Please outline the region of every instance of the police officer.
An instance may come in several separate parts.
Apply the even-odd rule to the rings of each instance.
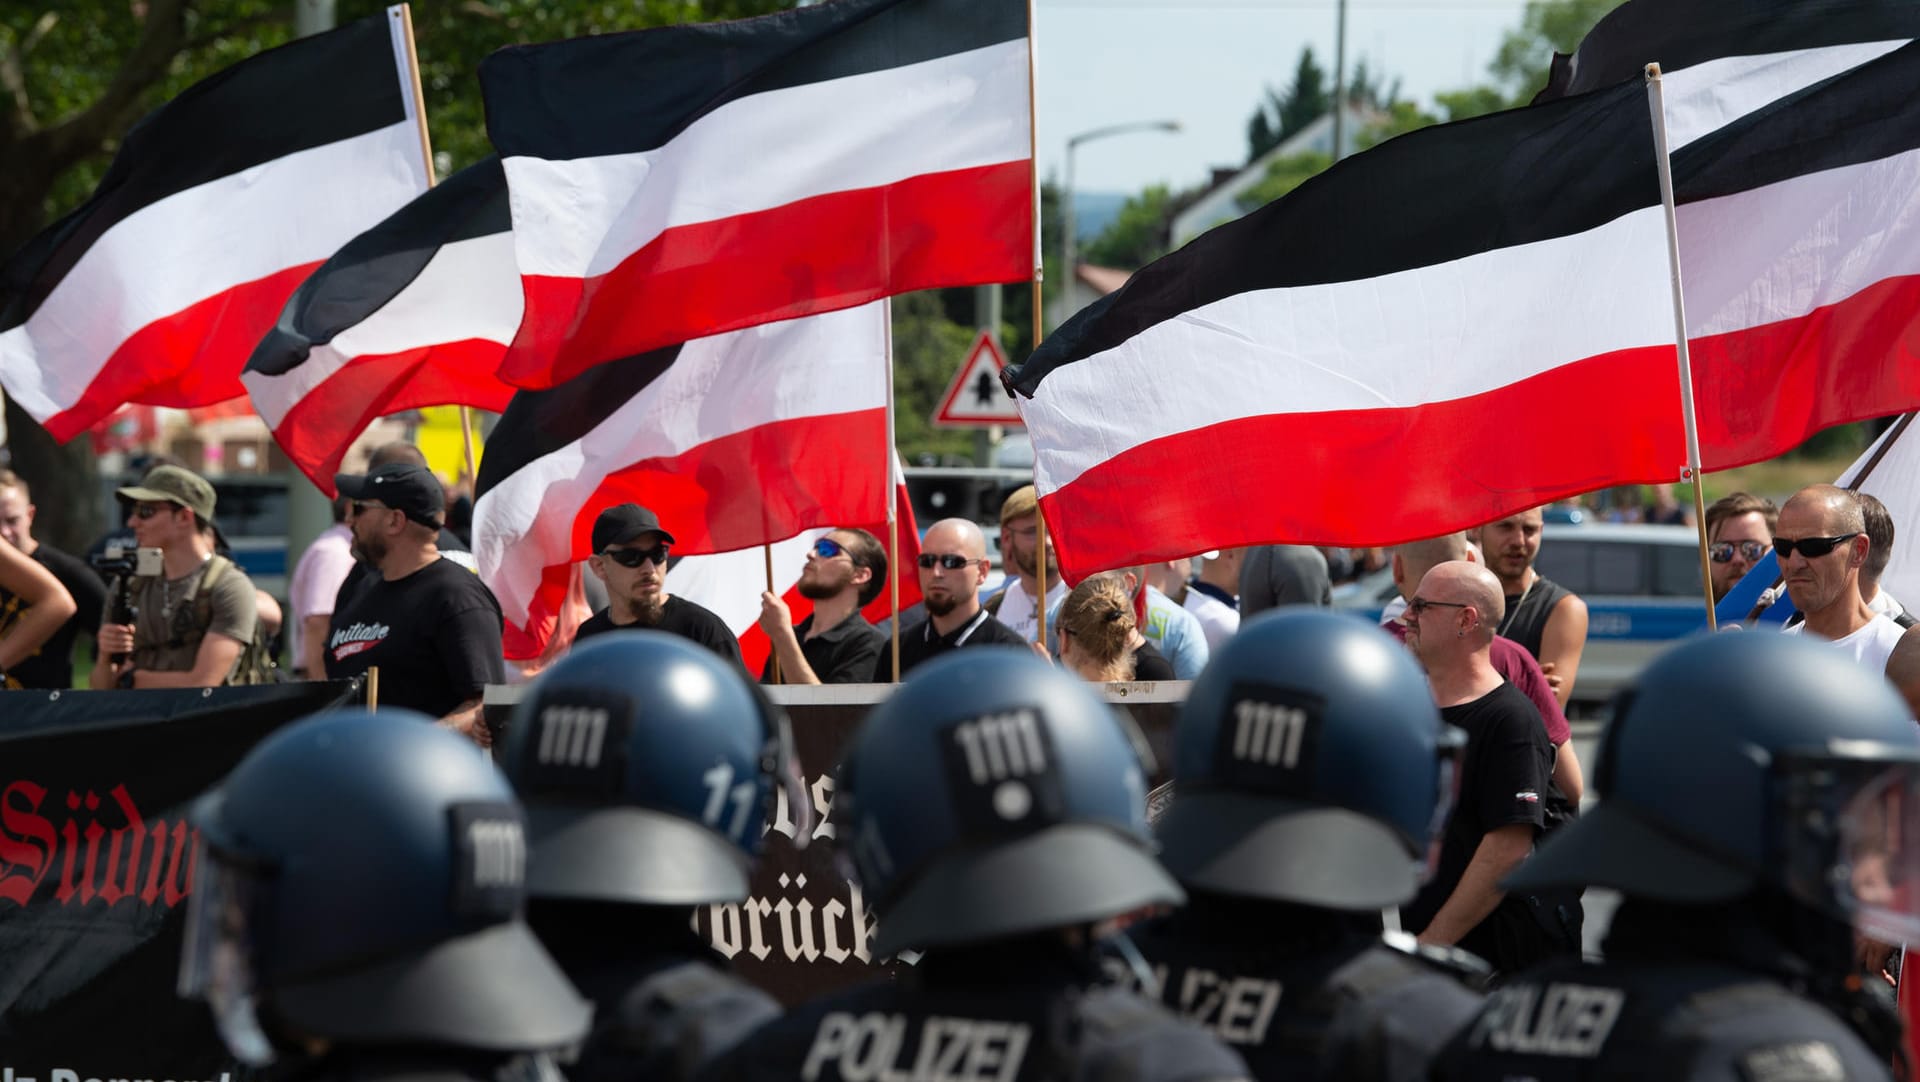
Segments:
[[[1366,620],[1298,607],[1263,615],[1227,641],[1192,687],[1175,730],[1174,797],[1157,824],[1163,860],[1189,891],[1188,907],[1130,932],[1148,966],[1146,990],[1237,1048],[1260,1079],[1421,1079],[1434,1053],[1477,1009],[1481,997],[1462,982],[1484,976],[1486,966],[1463,952],[1418,947],[1407,935],[1382,939],[1380,910],[1409,901],[1419,889],[1426,856],[1451,797],[1452,764],[1464,737],[1442,722],[1420,670],[1404,648]]]
[[[1744,1079],[1756,1082],[1886,1078],[1899,1052],[1897,1018],[1852,977],[1855,929],[1887,942],[1916,939],[1914,876],[1920,865],[1920,731],[1885,681],[1862,678],[1855,662],[1831,648],[1795,637],[1752,633],[1694,638],[1654,662],[1622,702],[1597,755],[1598,806],[1543,847],[1509,878],[1511,887],[1606,886],[1623,895],[1605,944],[1606,963],[1555,962],[1523,972],[1497,992],[1439,1056],[1436,1079]]]
[[[1115,714],[1081,682],[1022,651],[964,650],[926,663],[866,719],[838,769],[835,798],[836,836],[879,916],[874,953],[925,952],[897,981],[866,986],[805,1005],[758,1032],[721,1061],[711,1077],[731,1079],[947,1079],[971,1082],[1082,1078],[1213,1079],[1245,1077],[1244,1065],[1225,1047],[1144,999],[1100,986],[1094,939],[1104,921],[1138,907],[1179,903],[1182,891],[1154,860],[1144,814],[1144,774],[1139,752]]]
[[[471,742],[408,710],[323,713],[280,730],[257,746],[192,812],[200,840],[180,977],[181,994],[207,1001],[229,1050],[241,1061],[318,1079],[408,1080],[492,1079],[512,1069],[533,1077],[540,1053],[570,1045],[586,1033],[590,1011],[521,919],[525,849],[521,811],[504,777]]]
[[[786,718],[732,664],[683,637],[653,630],[607,635],[583,645],[540,677],[515,711],[505,742],[502,764],[528,806],[530,830],[529,921],[570,977],[597,1006],[593,1033],[565,1070],[572,1081],[681,1078],[780,1012],[774,1000],[719,967],[719,960],[691,930],[692,906],[744,901],[776,780],[796,778]],[[790,791],[787,805],[804,817],[810,805]],[[804,823],[795,833],[802,843],[811,832]]]

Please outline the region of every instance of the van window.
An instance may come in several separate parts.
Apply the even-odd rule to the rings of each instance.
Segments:
[[[1660,596],[1701,598],[1703,594],[1698,549],[1691,546],[1660,545],[1656,550],[1654,594]]]
[[[1583,540],[1554,538],[1543,542],[1535,561],[1536,572],[1574,593],[1583,595],[1593,592],[1592,553],[1593,543]]]
[[[1646,592],[1649,575],[1649,554],[1646,546],[1635,544],[1612,543],[1592,545],[1592,583],[1589,590],[1596,595],[1640,595]]]

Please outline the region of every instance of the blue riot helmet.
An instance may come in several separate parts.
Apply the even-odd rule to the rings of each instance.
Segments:
[[[837,775],[835,808],[842,851],[880,916],[874,944],[879,954],[988,940],[1096,921],[1140,907],[1182,902],[1182,891],[1155,859],[1145,816],[1145,749],[1130,721],[1099,699],[1087,684],[1021,650],[980,648],[962,650],[921,665],[867,719],[850,744]]]
[[[1530,858],[1507,881],[1514,887],[1602,886],[1654,901],[1698,905],[1730,902],[1765,887],[1885,942],[1920,940],[1920,730],[1888,683],[1831,645],[1798,636],[1754,633],[1700,636],[1677,646],[1651,664],[1621,701],[1601,743],[1594,778],[1601,802]]]
[[[375,712],[327,712],[288,726],[263,740],[193,810],[199,841],[179,986],[182,996],[207,999],[230,1050],[249,1065],[271,1062],[277,1050],[312,1038],[345,1045],[427,1044],[506,1053],[562,1048],[584,1036],[591,1012],[523,922],[525,845],[520,810],[504,777],[472,742],[411,711],[386,709]]]
[[[1453,795],[1454,768],[1465,736],[1442,721],[1422,672],[1403,645],[1365,619],[1294,607],[1262,616],[1247,623],[1217,651],[1190,690],[1176,726],[1173,800],[1157,824],[1165,863],[1186,885],[1219,893],[1348,910],[1377,909],[1411,900],[1423,882]]]
[[[737,667],[684,637],[644,629],[590,639],[539,677],[515,710],[500,762],[528,807],[530,843],[529,894],[536,899],[690,906],[746,899],[752,858],[759,850],[770,810],[778,799],[795,825],[794,842],[803,846],[811,832],[811,804],[802,788],[787,718]]]

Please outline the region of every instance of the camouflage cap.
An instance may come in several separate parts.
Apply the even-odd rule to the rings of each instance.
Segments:
[[[143,477],[139,485],[117,489],[118,495],[129,500],[156,502],[172,502],[191,509],[202,522],[212,521],[216,500],[215,491],[207,480],[181,467],[163,464],[152,469]]]

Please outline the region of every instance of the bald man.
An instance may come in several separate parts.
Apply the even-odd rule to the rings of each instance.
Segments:
[[[1584,777],[1571,738],[1570,726],[1557,697],[1533,656],[1521,645],[1496,633],[1491,643],[1490,658],[1496,672],[1524,693],[1540,714],[1549,741],[1556,749],[1552,780],[1571,809],[1577,809],[1584,792]],[[1481,564],[1480,557],[1460,531],[1397,546],[1391,550],[1390,567],[1393,580],[1403,600],[1410,601],[1425,574],[1443,562],[1458,561]],[[1404,608],[1383,619],[1384,627],[1405,643],[1408,630],[1400,618]]]
[[[979,592],[990,570],[985,538],[979,526],[963,518],[948,518],[935,523],[922,539],[918,564],[919,582],[928,619],[900,630],[900,667],[902,676],[926,660],[957,648],[998,645],[1028,650],[1028,640],[990,615],[981,604]],[[891,651],[883,651],[874,668],[873,683],[891,682]]]
[[[1505,607],[1501,581],[1483,566],[1462,561],[1441,562],[1422,578],[1407,607],[1408,644],[1426,671],[1444,721],[1465,731],[1468,741],[1460,766],[1457,801],[1443,830],[1437,873],[1400,915],[1403,927],[1431,945],[1456,945],[1480,955],[1502,973],[1514,972],[1579,944],[1550,937],[1525,898],[1509,898],[1499,883],[1526,859],[1545,824],[1545,799],[1554,756],[1537,708],[1491,664],[1491,646]]]
[[[1904,629],[1888,617],[1875,613],[1862,597],[1858,580],[1870,550],[1863,509],[1852,491],[1820,483],[1801,489],[1781,508],[1773,541],[1789,596],[1806,620],[1787,629],[1787,633],[1808,633],[1829,640],[1873,671],[1883,673]]]

